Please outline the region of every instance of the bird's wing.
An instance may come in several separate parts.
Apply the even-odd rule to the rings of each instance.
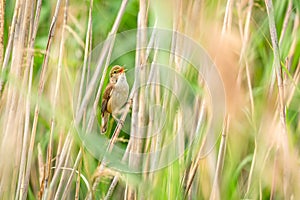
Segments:
[[[104,114],[107,110],[108,102],[111,96],[114,86],[114,84],[109,83],[109,84],[106,88],[103,95],[102,100],[101,113],[103,117],[104,115]]]

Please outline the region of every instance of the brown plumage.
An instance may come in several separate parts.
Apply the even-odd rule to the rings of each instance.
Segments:
[[[109,100],[111,95],[111,93],[114,87],[114,84],[110,83],[109,83],[103,95],[102,102],[101,113],[103,118],[104,112],[108,111],[106,112],[112,113],[111,106],[111,104],[109,104]]]

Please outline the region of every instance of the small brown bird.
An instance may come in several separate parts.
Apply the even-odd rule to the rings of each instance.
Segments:
[[[104,92],[102,99],[101,116],[102,114],[102,124],[101,131],[103,135],[106,132],[107,128],[108,121],[111,113],[115,118],[121,108],[126,102],[128,97],[129,91],[129,85],[128,85],[125,73],[126,70],[122,67],[118,65],[115,65],[111,70],[109,74],[110,78],[109,84],[107,86]]]

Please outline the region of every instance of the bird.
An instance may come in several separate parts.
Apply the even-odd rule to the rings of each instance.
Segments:
[[[117,65],[116,65],[110,70],[109,77],[109,83],[106,87],[102,97],[101,112],[102,120],[101,133],[103,134],[106,132],[109,118],[112,113],[112,116],[116,118],[116,116],[120,111],[122,107],[126,102],[128,97],[129,91],[129,86],[126,77],[125,73],[126,69],[124,67]]]

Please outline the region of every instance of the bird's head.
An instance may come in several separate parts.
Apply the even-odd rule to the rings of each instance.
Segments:
[[[117,65],[113,67],[110,72],[110,78],[111,82],[115,82],[113,83],[117,82],[118,78],[121,74],[125,73],[126,69],[124,67]]]

